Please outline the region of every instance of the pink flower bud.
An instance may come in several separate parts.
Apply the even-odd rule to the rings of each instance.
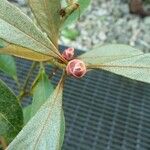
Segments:
[[[67,60],[71,60],[73,58],[74,54],[74,48],[68,48],[67,50],[66,48],[62,54],[62,57],[66,59]]]
[[[84,76],[86,72],[86,67],[84,62],[78,59],[74,59],[70,61],[69,61],[68,65],[67,63],[66,71],[68,75],[71,75],[77,78],[80,78]]]

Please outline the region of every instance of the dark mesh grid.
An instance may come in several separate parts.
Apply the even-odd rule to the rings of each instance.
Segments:
[[[64,100],[64,106],[66,121],[66,130],[65,139],[63,147],[64,150],[150,150],[150,85],[141,82],[137,82],[105,71],[91,71],[82,79],[78,80],[71,78],[67,79],[65,84],[64,95],[63,102]],[[21,84],[30,66],[31,62],[23,60],[17,59],[18,69],[18,74]],[[8,77],[1,73],[0,72],[0,77],[12,88],[16,91],[16,86],[14,82]],[[56,84],[60,76],[60,74],[53,79],[53,83]],[[30,98],[24,100],[23,105],[26,105],[30,102]],[[51,68],[48,68],[48,73]]]

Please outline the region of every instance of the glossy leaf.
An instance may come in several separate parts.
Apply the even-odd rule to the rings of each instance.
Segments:
[[[73,12],[70,16],[69,14],[69,17],[68,17],[64,20],[63,27],[66,27],[70,24],[78,20],[76,19],[79,19],[80,15],[85,11],[90,4],[91,0],[76,0],[76,4],[77,3],[81,6],[79,8],[74,11]]]
[[[16,66],[15,63],[14,58],[10,56],[6,55],[0,55],[0,70],[2,70],[2,71],[16,80],[17,80]]]
[[[52,57],[46,55],[41,53],[36,52],[30,49],[25,48],[14,44],[11,44],[1,39],[0,40],[0,54],[6,54],[16,56],[22,58],[28,59],[29,60],[42,62],[40,61],[47,61],[51,59]]]
[[[30,8],[31,6],[32,11],[34,14],[39,25],[40,25],[44,32],[46,32],[49,37],[56,47],[58,47],[58,39],[59,33],[60,21],[60,17],[59,12],[61,8],[61,5],[60,0],[29,0]]]
[[[101,65],[102,64],[116,60],[118,60],[126,58],[135,56],[143,54],[141,51],[126,45],[118,44],[108,44],[110,45],[105,45],[97,47],[92,50],[87,52],[77,58],[84,60],[83,61],[88,65],[93,64],[93,65],[97,64]]]
[[[60,140],[61,134],[60,129],[61,131],[62,115],[62,90],[63,92],[62,84],[63,82],[62,79],[54,91],[48,99],[41,107],[37,113],[35,115],[27,124],[14,140],[8,147],[7,150],[17,150],[26,149],[30,150],[37,149],[35,150],[48,149],[55,150],[60,148]]]
[[[4,84],[0,79],[0,136],[2,136],[9,142],[16,136],[21,129],[23,125],[23,118],[22,109],[16,97],[12,91],[8,88],[6,84]]]
[[[39,29],[31,20],[31,19],[21,12],[20,9],[19,9],[11,4],[5,0],[0,0],[0,38],[10,43],[24,47],[34,51],[49,55],[49,56],[53,56],[57,57],[57,55],[59,55],[57,50],[55,46],[53,44],[47,37],[44,33],[42,33]]]

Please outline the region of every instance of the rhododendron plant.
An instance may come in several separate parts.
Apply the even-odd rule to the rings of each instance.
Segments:
[[[66,49],[61,53],[59,49],[58,41],[61,31],[70,23],[77,20],[84,10],[89,4],[91,0],[29,0],[28,2],[34,16],[34,22],[18,8],[5,0],[0,0],[0,69],[14,79],[17,83],[19,91],[19,95],[16,96],[1,79],[0,82],[0,144],[3,149],[12,150],[60,150],[63,143],[65,128],[65,121],[62,106],[62,100],[64,80],[72,76],[77,80],[85,76],[87,71],[91,71],[94,69],[102,69],[136,80],[150,83],[150,54],[143,54],[141,51],[126,45],[114,44],[103,45],[95,48],[79,56],[74,57],[74,48],[70,48]],[[14,59],[12,56],[14,56],[29,60],[33,62],[23,86],[20,86],[18,81]],[[54,90],[53,86],[45,71],[45,64],[49,64],[57,70],[62,70],[62,76],[58,84]],[[26,96],[32,96],[32,103],[28,106],[22,109],[21,106],[21,101]],[[39,68],[39,72],[32,84],[29,84],[30,78],[37,65]],[[28,84],[32,86],[28,90]]]

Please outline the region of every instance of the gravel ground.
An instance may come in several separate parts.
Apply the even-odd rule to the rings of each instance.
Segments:
[[[99,45],[107,43],[122,43],[137,47],[137,48],[142,50],[145,52],[150,52],[150,17],[147,17],[143,19],[135,15],[130,15],[127,0],[93,0],[89,8],[76,24],[77,25],[71,25],[69,28],[77,29],[80,35],[75,38],[77,39],[73,40],[70,40],[61,35],[60,41],[60,44],[71,46],[80,49],[84,50],[88,50],[92,49],[93,46]],[[26,13],[29,11],[25,8],[27,7],[22,7],[23,11]],[[21,3],[22,3],[23,0],[17,0]]]

